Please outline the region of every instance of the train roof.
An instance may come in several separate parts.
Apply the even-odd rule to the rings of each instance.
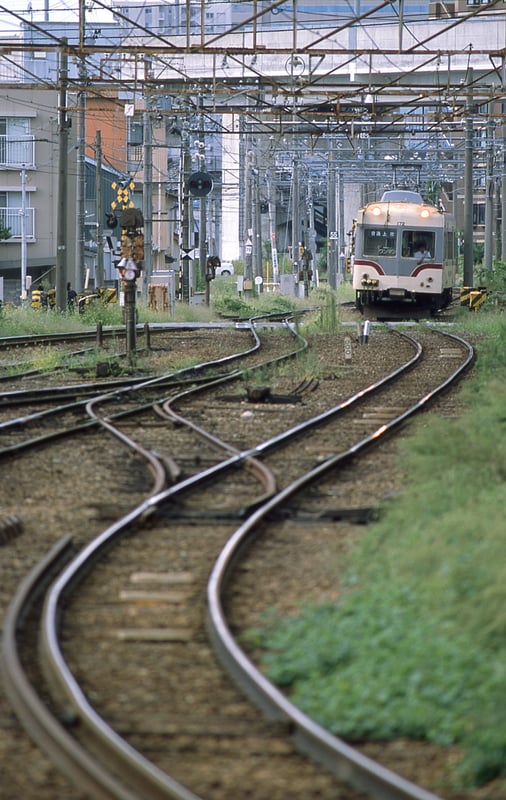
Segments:
[[[413,191],[396,189],[398,190],[389,190],[384,192],[381,198],[381,202],[397,202],[416,203],[423,204],[424,201],[420,193]]]

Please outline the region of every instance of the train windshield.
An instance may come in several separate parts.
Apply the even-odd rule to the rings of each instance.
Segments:
[[[435,240],[435,232],[404,229],[402,236],[402,256],[410,258],[430,258],[434,256]]]
[[[364,255],[375,256],[383,255],[384,256],[396,256],[396,246],[397,234],[396,230],[381,228],[366,228],[364,232],[364,242],[363,251]]]

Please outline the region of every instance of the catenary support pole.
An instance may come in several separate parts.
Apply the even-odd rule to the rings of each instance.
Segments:
[[[56,307],[63,312],[67,309],[67,260],[68,256],[67,235],[67,188],[69,123],[67,111],[68,59],[66,50],[67,40],[63,38],[60,59],[60,91],[58,116],[59,134],[58,194],[57,239],[56,266]]]
[[[467,77],[466,113],[465,126],[465,149],[464,180],[464,260],[463,281],[465,286],[472,287],[474,279],[473,260],[473,123],[472,114],[473,94],[472,90],[473,70],[469,67]]]
[[[102,154],[101,131],[97,129],[95,143],[96,175],[96,202],[95,206],[97,255],[96,270],[96,281],[97,287],[105,285],[104,256],[104,243],[102,213]]]

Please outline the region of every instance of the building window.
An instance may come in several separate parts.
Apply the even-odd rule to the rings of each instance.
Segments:
[[[0,223],[3,228],[10,230],[10,239],[20,239],[22,235],[22,195],[20,191],[0,191]],[[30,207],[27,202],[25,209],[25,234],[27,240],[34,240],[34,208]]]
[[[128,144],[131,146],[141,146],[143,143],[143,124],[142,119],[138,118],[130,119],[129,123],[128,138]]]
[[[23,167],[35,167],[34,158],[35,154],[34,147],[34,137],[30,134],[31,128],[30,119],[24,118],[20,118],[0,117],[0,166],[16,168]]]

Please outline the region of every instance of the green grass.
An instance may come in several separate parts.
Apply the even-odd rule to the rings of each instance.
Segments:
[[[285,620],[271,614],[262,630],[250,632],[247,637],[266,649],[265,667],[271,679],[288,688],[295,702],[337,734],[353,739],[407,736],[462,748],[463,755],[454,780],[471,786],[506,774],[506,575],[504,510],[506,506],[506,317],[488,303],[477,314],[461,309],[454,332],[471,332],[480,337],[475,375],[462,394],[470,410],[458,420],[422,416],[400,453],[407,482],[401,496],[385,505],[380,521],[369,527],[361,545],[351,555],[343,575],[342,564],[334,566],[342,600],[304,608],[298,617]],[[83,315],[4,308],[0,320],[0,335],[76,330],[97,324],[121,324],[120,306],[93,308]],[[340,313],[327,289],[312,294],[313,312],[303,324],[313,332],[334,330]],[[177,305],[175,319],[208,321],[216,316],[219,303],[210,307]],[[242,309],[246,317],[278,310],[279,297],[263,295]],[[150,312],[139,304],[139,322],[167,320],[169,316]],[[294,307],[308,307],[308,302],[281,299]],[[219,290],[230,295],[224,278]],[[310,366],[303,357],[303,372]],[[41,350],[41,364],[47,358]]]
[[[361,543],[350,556],[342,579],[342,564],[336,566],[336,586],[340,580],[341,601],[303,608],[297,618],[281,619],[272,613],[261,630],[249,632],[247,638],[265,649],[264,667],[270,679],[289,689],[293,701],[330,730],[349,739],[412,737],[445,745],[458,744],[464,754],[454,774],[455,784],[478,785],[494,777],[506,777],[506,556],[505,535],[506,481],[506,322],[502,316],[468,314],[461,324],[485,335],[479,347],[475,378],[462,393],[469,410],[459,419],[421,418],[399,452],[407,482],[401,497],[386,504],[380,520],[369,527]]]
[[[93,329],[99,323],[105,326],[124,326],[123,307],[117,303],[107,304],[97,302],[87,307],[83,313],[51,310],[14,307],[7,305],[0,311],[0,336],[9,336],[51,333],[62,333]],[[153,322],[208,322],[216,319],[216,313],[207,306],[198,304],[194,305],[177,303],[173,317],[166,312],[151,311],[139,298],[136,305],[138,324]]]

